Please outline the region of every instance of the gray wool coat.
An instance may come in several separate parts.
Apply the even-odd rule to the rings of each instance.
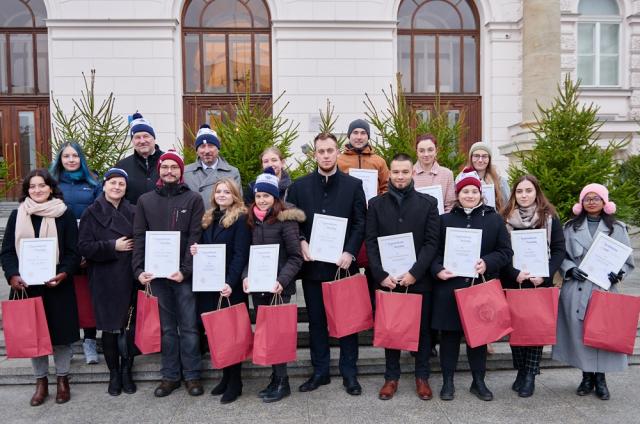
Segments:
[[[575,232],[572,226],[566,226],[564,230],[566,245],[566,257],[560,268],[560,272],[563,277],[563,283],[560,294],[557,330],[557,343],[553,348],[552,358],[580,369],[584,372],[610,372],[623,371],[627,366],[627,355],[619,353],[588,347],[583,344],[583,327],[586,310],[593,291],[603,289],[587,279],[582,283],[575,280],[568,274],[569,269],[580,265],[595,238],[591,236],[586,219]],[[625,224],[617,221],[614,225],[614,232],[609,236],[620,242],[630,246],[630,241]],[[634,268],[633,255],[630,255],[622,269],[627,277]],[[608,228],[601,220],[597,230],[608,235]],[[609,291],[617,293],[618,288],[614,284]],[[617,273],[620,270],[609,270]]]
[[[231,178],[236,182],[241,195],[242,195],[242,188],[240,175],[238,169],[219,156],[217,165],[215,170],[208,174],[204,171],[200,159],[186,166],[184,172],[184,181],[191,190],[201,195],[204,202],[205,208],[211,207],[211,196],[213,187],[216,182],[223,178]]]

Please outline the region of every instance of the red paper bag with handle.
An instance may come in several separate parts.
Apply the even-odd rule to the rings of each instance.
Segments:
[[[92,301],[92,299],[87,275],[75,275],[73,279],[76,297],[78,311],[79,325],[82,328],[95,328],[96,324]]]
[[[554,345],[556,341],[556,336],[559,296],[559,288],[554,287],[550,288],[518,289],[505,291],[506,299],[509,306],[512,330],[509,342],[511,346],[535,346]]]
[[[20,296],[14,291],[13,300],[1,301],[3,327],[6,347],[6,357],[11,358],[32,358],[52,354],[52,346],[46,317],[41,297],[25,298],[26,291],[22,290]]]
[[[418,350],[420,328],[422,301],[422,295],[405,293],[389,292],[378,290],[376,292],[376,305],[373,346],[391,349],[414,351]]]
[[[584,321],[584,345],[609,351],[624,353],[629,355],[633,354],[640,311],[640,297],[615,293],[593,290],[587,309]]]
[[[473,348],[497,341],[512,331],[509,309],[500,281],[496,278],[489,281],[454,291],[459,314],[467,344]]]
[[[218,369],[239,363],[250,357],[252,352],[253,337],[250,320],[247,308],[245,303],[241,303],[231,306],[227,297],[228,307],[221,309],[222,296],[220,296],[217,310],[201,314],[203,324],[207,338],[213,366]]]
[[[252,355],[253,364],[265,366],[290,362],[297,360],[297,304],[286,304],[282,303],[282,297],[274,295],[274,304],[268,306],[262,305],[258,307]]]
[[[142,354],[156,353],[161,351],[161,327],[159,313],[158,299],[152,295],[150,285],[151,284],[147,284],[144,291],[140,290],[137,297],[136,328],[134,342]]]
[[[328,326],[329,336],[339,338],[373,328],[373,315],[370,297],[367,284],[366,277],[361,274],[351,276],[330,282],[326,282],[322,283],[323,302],[324,303]]]

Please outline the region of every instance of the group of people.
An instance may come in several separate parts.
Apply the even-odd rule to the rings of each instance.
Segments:
[[[534,176],[524,175],[510,187],[493,166],[490,146],[479,141],[470,148],[468,166],[454,179],[453,172],[437,163],[437,138],[430,134],[420,135],[415,142],[417,163],[407,154],[397,154],[388,165],[369,145],[370,129],[366,120],[355,120],[348,126],[348,142],[341,153],[335,135],[321,132],[313,141],[317,169],[291,183],[281,152],[272,146],[259,155],[264,172],[242,190],[239,171],[220,156],[221,139],[205,124],[198,131],[195,142],[198,160],[186,166],[177,152],[159,150],[152,125],[137,113],[129,128],[134,151],[99,178],[88,167],[80,146],[72,141],[62,146],[49,171],[37,168],[24,178],[19,207],[9,216],[0,258],[11,291],[42,297],[51,337],[57,382],[56,403],[70,400],[69,376],[73,342],[80,339],[76,298],[73,283],[74,276],[88,274],[97,328],[83,328],[86,362],[97,362],[95,329],[102,331],[102,348],[110,376],[107,392],[113,396],[137,391],[132,376],[134,352],[131,330],[138,289],[145,286],[158,298],[161,329],[161,380],[153,393],[158,397],[168,396],[184,382],[188,395],[202,396],[201,361],[207,346],[200,314],[217,309],[222,296],[232,305],[250,301],[256,309],[276,301],[288,303],[296,292],[296,279],[301,279],[309,323],[312,374],[298,389],[303,393],[331,383],[329,337],[321,283],[334,280],[339,269],[355,275],[363,265],[371,290],[380,289],[419,294],[422,300],[418,349],[415,353],[415,391],[420,400],[432,399],[429,358],[437,334],[440,346],[439,357],[443,380],[439,398],[451,401],[455,396],[454,378],[463,331],[453,290],[473,285],[473,279],[459,276],[443,265],[447,227],[482,229],[481,255],[474,269],[487,280],[499,278],[505,288],[551,287],[557,271],[562,279],[557,335],[552,357],[584,371],[577,393],[582,396],[594,391],[602,399],[610,398],[604,373],[625,369],[627,356],[585,346],[582,341],[584,314],[592,292],[600,289],[579,266],[599,231],[625,244],[630,244],[625,224],[615,219],[615,204],[609,200],[607,188],[596,183],[585,186],[573,210],[575,217],[563,226]],[[19,274],[19,240],[37,237],[58,237],[57,274],[43,285],[27,284]],[[546,229],[549,255],[549,278],[536,277],[513,267],[510,231]],[[315,213],[348,219],[343,251],[336,264],[313,260],[309,244]],[[201,244],[225,244],[226,250],[225,286],[220,292],[192,292],[193,257]],[[180,231],[179,269],[166,278],[157,278],[145,266],[145,235],[147,231]],[[249,292],[248,271],[250,245],[279,244],[277,279],[269,292]],[[417,261],[401,276],[390,276],[383,266],[377,237],[412,233]],[[533,395],[543,347],[512,347],[513,364],[518,373],[512,387],[522,398]],[[358,334],[340,337],[339,369],[345,391],[355,397],[363,392],[358,380]],[[482,400],[494,399],[485,382],[487,345],[472,348],[466,345],[473,380],[470,391]],[[221,379],[211,391],[223,404],[235,401],[242,393],[241,362],[224,368]],[[291,394],[286,363],[273,365],[269,382],[259,395],[265,403],[276,402]],[[400,350],[385,349],[386,369],[379,399],[393,399],[400,377]],[[37,386],[30,405],[41,405],[48,396],[48,355],[31,359]],[[350,169],[376,169],[378,194],[366,202],[362,181],[349,175]],[[632,255],[621,270],[610,270],[611,291],[634,267]],[[437,199],[416,189],[436,185],[441,187],[445,213],[439,216]],[[486,204],[487,197],[495,198],[495,207]]]

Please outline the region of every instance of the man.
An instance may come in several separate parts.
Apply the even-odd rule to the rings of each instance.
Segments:
[[[223,158],[219,156],[220,145],[220,141],[215,132],[207,124],[203,124],[198,131],[195,142],[195,146],[198,159],[193,163],[188,165],[185,169],[184,180],[191,190],[200,194],[208,208],[211,203],[212,186],[220,179],[225,178],[232,178],[238,185],[241,192],[242,190],[240,175],[238,169],[228,164]]]
[[[200,196],[190,190],[183,182],[184,162],[173,150],[161,155],[157,163],[159,179],[155,190],[140,196],[137,206],[134,222],[134,248],[132,262],[135,277],[144,285],[151,284],[153,294],[158,298],[162,331],[161,350],[162,366],[161,370],[162,378],[154,393],[156,397],[163,397],[168,395],[180,386],[181,370],[185,380],[188,393],[193,396],[201,395],[203,390],[200,380],[200,363],[199,336],[196,317],[196,303],[191,281],[192,267],[192,257],[188,247],[199,241],[201,233],[201,220],[204,213],[204,205]],[[145,271],[145,231],[180,231],[180,265],[178,270],[167,278],[155,278],[152,273]]]
[[[300,225],[302,254],[305,260],[301,273],[305,300],[309,316],[310,346],[312,364],[314,368],[314,374],[298,389],[303,392],[315,390],[321,385],[330,384],[329,369],[330,355],[326,313],[324,307],[321,283],[334,280],[338,268],[349,270],[352,275],[359,271],[355,263],[355,256],[360,248],[364,237],[366,205],[361,181],[338,170],[337,161],[339,152],[336,137],[332,134],[321,133],[314,138],[314,156],[317,163],[317,170],[296,180],[290,187],[287,200],[305,212],[308,220]],[[316,261],[311,256],[308,242],[313,225],[313,218],[315,213],[347,218],[348,222],[343,252],[339,260],[334,264]],[[350,395],[360,395],[362,390],[357,378],[358,340],[356,333],[339,339],[340,347],[339,369],[343,377],[343,384]]]
[[[404,292],[417,293],[422,296],[422,305],[419,336],[418,350],[415,356],[415,373],[416,391],[419,398],[425,400],[432,399],[432,391],[428,382],[430,371],[429,361],[430,353],[430,304],[431,277],[428,271],[437,252],[440,230],[440,220],[437,207],[437,200],[431,196],[415,191],[413,181],[413,162],[407,154],[398,154],[392,160],[390,166],[390,179],[387,193],[378,196],[370,200],[366,223],[366,244],[372,275],[381,288]],[[383,269],[377,237],[393,235],[405,233],[412,233],[417,260],[406,273],[399,275],[390,275]],[[400,376],[400,350],[385,349],[386,368],[385,373],[385,382],[379,393],[379,398],[383,400],[391,399],[397,390]]]
[[[142,194],[153,190],[158,179],[157,166],[158,159],[163,153],[156,144],[155,135],[154,130],[150,124],[141,114],[136,112],[132,117],[130,128],[130,134],[134,150],[133,154],[120,160],[114,167],[125,170],[129,176],[125,198],[135,205],[138,199]]]

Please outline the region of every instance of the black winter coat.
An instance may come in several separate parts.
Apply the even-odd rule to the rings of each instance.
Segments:
[[[553,217],[549,245],[549,277],[544,278],[544,283],[538,287],[553,287],[553,275],[558,271],[566,255],[565,240],[562,225],[558,217]],[[516,289],[520,288],[516,280],[520,270],[514,268],[511,261],[500,271],[500,278],[503,288],[508,289]],[[534,288],[533,284],[528,281],[522,284],[522,288]],[[517,231],[517,228],[512,231]]]
[[[380,195],[370,200],[367,212],[366,231],[366,245],[369,264],[375,283],[379,285],[389,274],[382,268],[382,264],[377,237],[408,233],[412,233],[417,260],[409,271],[417,280],[413,285],[409,286],[409,292],[420,293],[432,290],[432,277],[430,271],[431,264],[435,257],[439,246],[440,228],[440,219],[437,206],[437,200],[431,196],[411,190],[407,194],[400,205],[395,197],[389,192]],[[404,292],[405,288],[397,286],[396,290]]]
[[[513,254],[509,235],[502,217],[490,206],[482,205],[472,211],[470,215],[466,214],[463,208],[456,206],[448,213],[441,216],[441,231],[439,252],[431,267],[432,274],[435,278],[437,273],[444,269],[443,265],[446,233],[446,227],[482,229],[481,253],[480,254],[486,265],[485,279],[488,281],[499,276],[499,271],[511,261]],[[432,328],[440,330],[457,331],[462,331],[462,328],[455,299],[454,290],[469,287],[472,282],[472,278],[462,277],[455,277],[445,281],[436,278],[433,288],[433,299]],[[482,284],[481,276],[473,284]]]
[[[132,261],[132,267],[136,280],[144,270],[145,260],[145,231],[180,231],[180,268],[185,280],[190,280],[192,272],[192,256],[189,250],[190,245],[199,242],[202,231],[201,223],[204,212],[204,204],[202,198],[199,194],[192,191],[184,184],[158,186],[154,191],[141,195],[136,208],[134,223],[134,247]]]
[[[299,237],[299,225],[305,221],[305,214],[300,209],[294,208],[289,208],[280,212],[273,223],[269,223],[271,216],[270,210],[263,222],[255,218],[254,226],[252,230],[252,245],[279,244],[278,272],[277,280],[283,287],[282,296],[290,296],[296,292],[296,277],[303,263],[303,259]],[[248,265],[245,269],[244,276],[248,276]]]
[[[311,173],[296,180],[289,189],[287,196],[287,201],[303,211],[306,216],[306,221],[300,225],[300,232],[309,242],[313,224],[314,214],[324,214],[348,219],[348,223],[343,251],[347,252],[356,257],[364,240],[365,230],[366,202],[361,180],[350,176],[338,170],[335,174],[327,178],[316,171]],[[318,281],[334,281],[338,266],[334,264],[317,261],[303,263],[301,278]],[[354,260],[348,271],[353,275],[360,272]]]
[[[62,216],[55,219],[56,227],[58,236],[59,262],[56,268],[56,273],[66,272],[68,277],[55,287],[51,288],[41,285],[32,285],[27,288],[28,297],[42,297],[52,343],[54,345],[64,345],[72,343],[79,339],[79,327],[77,307],[73,278],[79,267],[80,259],[77,249],[78,232],[76,218],[71,210],[67,209]],[[17,210],[13,210],[7,222],[0,258],[7,282],[15,275],[19,275],[19,259],[15,247],[15,235]],[[32,215],[31,218],[36,239],[39,233],[43,217]]]
[[[112,331],[125,327],[128,316],[128,311],[134,296],[137,285],[134,278],[131,264],[132,252],[115,251],[116,239],[123,237],[133,238],[133,225],[135,209],[126,199],[122,199],[117,209],[101,195],[94,203],[85,210],[80,222],[78,247],[79,253],[87,259],[89,280],[97,328],[101,330]]]
[[[157,161],[163,153],[156,144],[156,151],[146,159],[145,159],[136,152],[131,155],[120,160],[115,166],[126,171],[128,175],[126,197],[127,200],[134,205],[137,203],[139,197],[143,194],[154,190],[159,176],[157,170]]]

